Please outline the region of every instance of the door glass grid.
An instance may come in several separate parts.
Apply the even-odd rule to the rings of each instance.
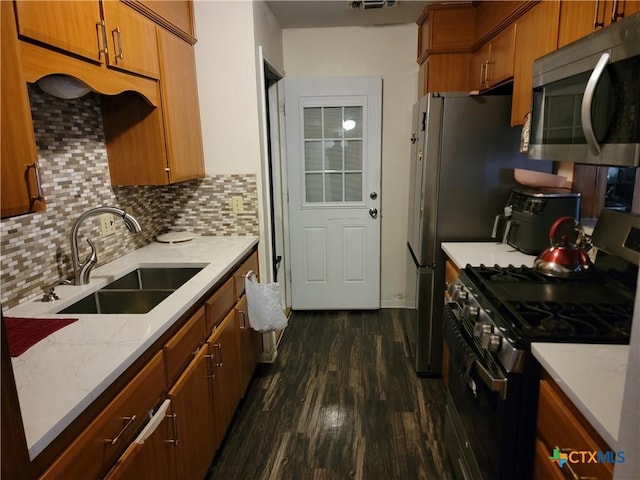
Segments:
[[[330,107],[303,107],[304,157],[304,182],[305,202],[310,203],[328,203],[361,202],[363,198],[363,128],[362,124],[363,106],[334,106]]]

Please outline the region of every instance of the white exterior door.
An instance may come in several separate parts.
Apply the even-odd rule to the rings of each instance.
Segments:
[[[381,105],[382,78],[378,77],[345,77],[343,78],[285,79],[285,118],[290,250],[291,254],[292,309],[378,309],[380,304],[380,207]]]

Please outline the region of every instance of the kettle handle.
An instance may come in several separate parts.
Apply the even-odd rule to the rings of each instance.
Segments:
[[[552,246],[554,245],[554,241],[558,230],[561,226],[570,223],[574,228],[579,224],[575,218],[570,216],[565,216],[557,219],[552,225],[549,231],[549,239]]]

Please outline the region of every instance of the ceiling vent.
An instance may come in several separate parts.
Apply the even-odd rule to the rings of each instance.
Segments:
[[[348,2],[348,3],[351,8],[358,9],[358,8],[366,10],[371,9],[378,9],[386,7],[392,7],[399,3],[395,0],[353,0]]]

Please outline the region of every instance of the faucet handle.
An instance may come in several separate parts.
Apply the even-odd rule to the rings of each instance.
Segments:
[[[69,280],[65,279],[60,279],[49,285],[42,287],[44,293],[42,299],[43,302],[49,302],[54,301],[59,299],[58,295],[55,292],[55,287],[64,284],[69,285],[73,283]]]

